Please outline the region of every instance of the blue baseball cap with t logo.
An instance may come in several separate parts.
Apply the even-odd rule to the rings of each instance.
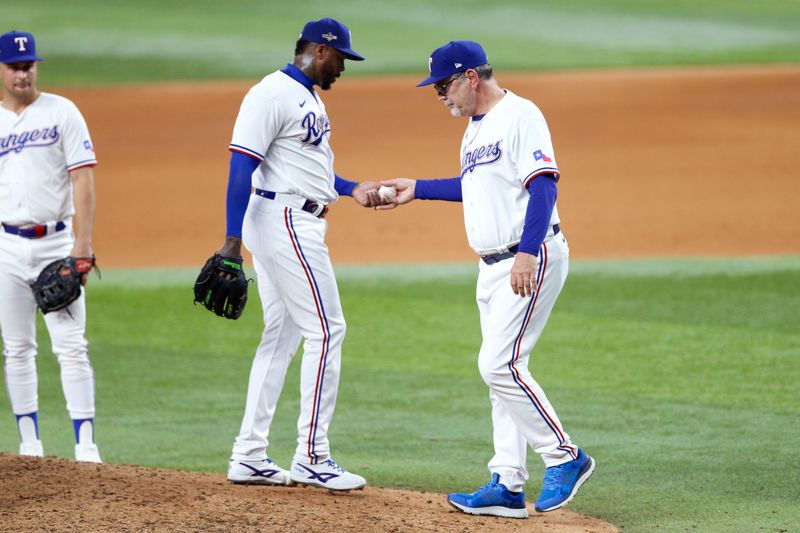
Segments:
[[[317,21],[311,21],[306,24],[300,36],[301,39],[310,42],[328,45],[342,52],[348,59],[360,61],[365,59],[351,48],[351,33],[347,26],[331,18],[324,18]]]
[[[429,60],[430,76],[416,85],[419,87],[432,84],[447,78],[452,75],[488,63],[487,55],[479,43],[471,41],[452,41],[433,51]]]
[[[37,56],[35,46],[35,41],[33,35],[29,33],[12,30],[0,36],[0,62],[7,64],[19,62],[34,61],[42,61],[41,57]]]

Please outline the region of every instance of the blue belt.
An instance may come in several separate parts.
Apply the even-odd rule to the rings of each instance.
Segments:
[[[19,227],[3,223],[1,224],[5,232],[11,234],[30,239],[37,239],[46,236],[49,229],[47,225],[39,225],[24,227]],[[66,224],[59,220],[55,225],[54,232],[62,231],[66,228]]]
[[[323,205],[321,210],[320,208],[321,204],[311,200],[305,200],[304,204],[301,207],[301,209],[319,218],[324,218],[328,211],[328,207]],[[277,193],[256,188],[254,193],[257,195],[272,200],[276,200]]]
[[[518,251],[519,245],[520,244],[516,244],[510,247],[509,247],[508,251],[501,253],[484,256],[480,258],[487,264],[493,264],[501,261],[515,256]],[[558,224],[553,224],[553,235],[557,235],[560,231],[560,228]]]

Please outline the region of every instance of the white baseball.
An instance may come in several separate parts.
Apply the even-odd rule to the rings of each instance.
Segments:
[[[396,198],[397,194],[396,188],[392,186],[381,186],[378,191],[380,199],[384,202],[391,202]]]

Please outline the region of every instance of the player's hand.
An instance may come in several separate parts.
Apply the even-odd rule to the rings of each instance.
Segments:
[[[387,180],[380,182],[380,186],[395,187],[397,193],[394,200],[386,204],[377,206],[375,210],[385,210],[392,209],[396,207],[410,202],[415,199],[414,191],[415,191],[416,180],[407,178],[397,178],[395,179]]]
[[[89,258],[94,257],[94,253],[90,243],[86,243],[76,241],[68,256],[78,258]],[[81,284],[85,286],[88,279],[88,273],[84,273],[81,278]]]
[[[217,253],[218,254],[223,257],[232,258],[242,258],[241,249],[242,239],[239,237],[227,236],[224,244]],[[219,270],[219,275],[228,279],[233,279],[233,275]]]
[[[510,274],[510,280],[512,291],[521,297],[530,297],[536,290],[535,284],[539,261],[538,256],[522,252],[518,252],[515,257],[515,261]]]
[[[381,200],[378,192],[379,184],[375,182],[360,182],[353,190],[352,195],[353,199],[362,206],[367,207],[375,207],[381,205]]]
[[[87,243],[83,243],[76,241],[72,249],[69,254],[69,256],[76,257],[91,257],[94,255],[93,250],[91,244]]]

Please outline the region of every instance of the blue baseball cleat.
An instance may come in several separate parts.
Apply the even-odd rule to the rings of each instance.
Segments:
[[[578,490],[594,471],[595,465],[594,459],[579,448],[578,458],[563,464],[547,468],[545,473],[541,495],[535,505],[536,512],[547,512],[563,507],[577,494]]]
[[[524,492],[513,493],[509,491],[505,485],[499,483],[499,474],[493,474],[490,482],[473,493],[452,493],[448,495],[448,502],[454,507],[468,514],[481,515],[489,515],[513,518],[527,518],[528,514]]]

